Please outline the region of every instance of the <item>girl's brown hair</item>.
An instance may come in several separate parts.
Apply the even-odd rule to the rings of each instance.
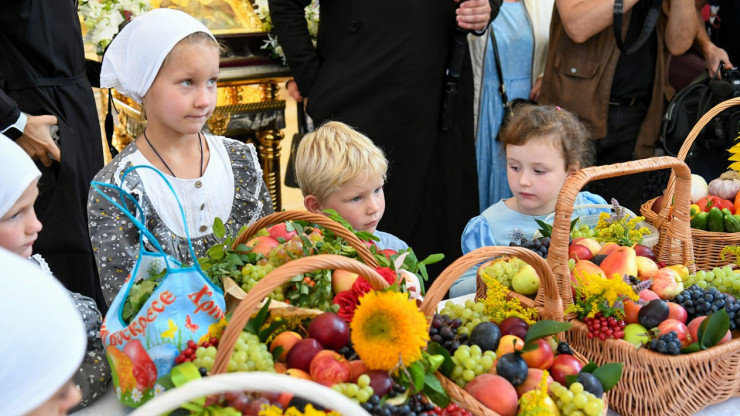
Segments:
[[[575,115],[556,106],[523,104],[516,107],[511,114],[507,124],[500,132],[500,139],[504,150],[509,145],[521,146],[534,137],[550,137],[556,146],[562,153],[565,163],[565,169],[575,168],[579,169],[590,165],[593,160],[594,148],[588,131]]]

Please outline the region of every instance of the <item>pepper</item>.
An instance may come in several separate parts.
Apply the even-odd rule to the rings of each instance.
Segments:
[[[690,209],[690,218],[694,219],[693,218],[697,213],[702,212],[701,208],[697,205],[695,204],[691,204]]]

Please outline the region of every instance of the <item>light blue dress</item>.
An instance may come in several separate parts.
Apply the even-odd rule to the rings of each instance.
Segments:
[[[505,156],[501,144],[496,140],[503,117],[503,103],[499,91],[499,75],[496,68],[491,38],[489,35],[486,49],[478,128],[476,143],[476,151],[479,185],[479,196],[481,212],[498,201],[512,196],[507,182]],[[504,2],[497,17],[492,24],[499,52],[506,91],[509,100],[517,98],[528,98],[532,84],[533,36],[529,19],[522,2]]]
[[[405,250],[409,248],[407,243],[395,236],[389,233],[376,230],[374,234],[377,237],[381,239],[375,243],[380,250],[389,249],[398,252]]]
[[[466,226],[461,238],[462,253],[465,254],[478,248],[490,246],[508,246],[510,242],[514,241],[518,242],[522,237],[531,240],[539,227],[534,219],[545,221],[549,215],[535,216],[530,216],[511,209],[502,200],[487,208],[481,215],[471,219]],[[450,297],[456,297],[475,292],[476,288],[476,279],[477,265],[466,271],[452,286],[450,290]],[[608,204],[601,196],[584,191],[578,194],[573,206],[597,204]],[[583,208],[574,210],[573,218],[609,211],[609,208]]]

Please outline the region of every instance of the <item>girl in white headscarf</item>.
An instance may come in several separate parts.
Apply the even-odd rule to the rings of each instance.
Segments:
[[[187,238],[189,233],[196,256],[204,256],[207,249],[220,242],[213,232],[214,218],[221,218],[229,234],[236,235],[240,228],[273,211],[272,204],[253,145],[202,132],[204,125],[215,109],[219,71],[219,46],[212,34],[201,22],[181,11],[160,8],[141,15],[125,26],[110,44],[103,58],[101,73],[101,87],[111,87],[142,104],[147,124],[144,132],[96,175],[95,181],[116,185],[134,195],[143,211],[147,228],[157,239],[165,252],[185,264],[192,264],[197,260],[190,257]],[[139,232],[118,209],[92,189],[88,201],[89,230],[106,302],[111,303],[134,266],[139,250]],[[122,178],[125,171],[134,165],[147,165],[155,168],[165,175],[177,194],[186,218],[184,226],[180,209],[170,189],[156,172],[141,168]],[[113,200],[121,200],[118,192],[108,188],[103,189]],[[126,200],[129,210],[135,212],[134,205]]]
[[[38,194],[38,182],[41,175],[33,161],[18,145],[0,133],[0,248],[7,250],[29,260],[47,274],[53,274],[40,254],[32,254],[33,245],[42,226],[35,214],[34,203]],[[68,292],[84,322],[88,339],[84,361],[74,377],[74,383],[82,393],[81,407],[86,406],[106,391],[111,375],[99,333],[102,322],[102,316],[93,300],[77,293]],[[25,276],[18,275],[12,278],[24,280]]]
[[[2,333],[0,340],[0,355],[4,363],[0,367],[0,389],[2,396],[0,403],[0,414],[7,416],[50,416],[64,415],[80,401],[81,394],[73,381],[86,350],[86,341],[84,325],[71,299],[61,284],[53,277],[19,256],[0,248],[0,326]],[[0,136],[0,140],[11,140]]]

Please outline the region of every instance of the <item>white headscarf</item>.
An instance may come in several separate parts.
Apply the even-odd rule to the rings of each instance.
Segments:
[[[192,33],[203,32],[213,36],[205,25],[186,13],[181,11],[165,8],[157,8],[134,19],[119,32],[110,44],[104,56],[102,66],[100,78],[100,85],[104,88],[115,88],[121,93],[141,103],[144,96],[152,84],[165,58],[178,42]]]
[[[33,181],[42,175],[28,154],[12,140],[4,135],[0,134],[0,218],[2,218],[17,201],[23,193]]]
[[[27,260],[4,249],[0,249],[0,356],[2,360],[0,367],[0,391],[3,397],[0,401],[0,414],[6,416],[24,415],[47,401],[75,374],[81,364],[86,348],[86,337],[83,322],[69,294],[54,277],[42,271]]]

